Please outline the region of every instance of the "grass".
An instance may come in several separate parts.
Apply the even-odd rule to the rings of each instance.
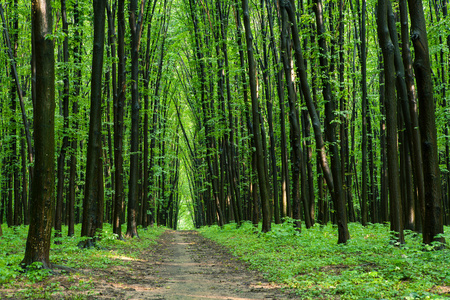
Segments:
[[[104,228],[101,234],[102,239],[97,242],[97,248],[81,249],[76,245],[82,240],[80,236],[81,224],[75,226],[75,237],[66,237],[52,238],[52,244],[50,252],[50,263],[79,270],[92,269],[103,269],[121,265],[126,265],[139,256],[142,250],[147,249],[156,243],[157,238],[167,229],[163,227],[152,227],[147,230],[138,229],[140,239],[132,239],[118,240],[116,235],[112,233],[112,227],[108,224],[104,224]],[[51,271],[40,269],[38,263],[27,272],[23,273],[19,265],[24,257],[25,246],[28,230],[28,226],[7,227],[2,225],[3,234],[0,238],[0,298],[19,298],[50,299],[56,297],[61,289],[61,283],[50,279]],[[70,288],[82,291],[87,291],[92,288],[92,280],[75,272],[66,273],[64,280],[72,284]],[[63,227],[63,232],[67,233],[67,227]],[[60,241],[59,245],[53,241]]]
[[[421,243],[421,235],[406,231],[406,245],[399,246],[391,244],[391,233],[387,225],[375,224],[365,227],[355,223],[349,224],[351,239],[346,245],[337,245],[337,228],[331,225],[323,226],[316,225],[309,229],[303,229],[301,233],[294,229],[291,221],[278,225],[273,225],[271,232],[263,234],[250,223],[244,223],[238,230],[235,224],[226,225],[222,229],[218,226],[206,227],[199,230],[203,235],[227,247],[243,260],[249,263],[251,267],[262,272],[267,279],[293,289],[303,299],[450,299],[450,248],[435,252]],[[447,226],[445,235],[446,241],[450,241],[449,229]]]

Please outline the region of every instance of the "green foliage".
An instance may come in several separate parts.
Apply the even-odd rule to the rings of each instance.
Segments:
[[[117,240],[117,235],[113,234],[110,224],[104,224],[104,228],[98,235],[102,238],[96,242],[96,248],[81,249],[76,245],[85,238],[79,237],[82,225],[76,225],[75,237],[62,237],[54,238],[50,251],[50,260],[52,264],[75,269],[74,272],[67,273],[67,282],[75,281],[78,275],[77,270],[88,269],[103,269],[120,265],[126,265],[138,257],[140,250],[146,249],[155,244],[158,237],[166,229],[162,227],[153,227],[146,230],[139,230],[140,239]],[[0,238],[0,290],[20,286],[19,294],[0,294],[0,298],[7,297],[17,298],[48,299],[54,298],[61,288],[59,282],[52,282],[42,287],[36,288],[33,284],[45,282],[52,277],[52,271],[41,268],[42,263],[35,263],[24,272],[20,265],[24,255],[28,226],[21,226],[9,228],[3,225],[3,234]],[[88,290],[92,288],[92,283],[88,280],[72,286],[75,290]],[[63,233],[67,233],[67,227],[63,226]],[[60,243],[53,243],[55,240]]]
[[[390,243],[391,237],[388,226],[375,224],[364,227],[355,223],[348,224],[353,238],[345,245],[336,245],[337,229],[331,225],[324,226],[316,225],[310,229],[300,232],[294,228],[291,219],[282,224],[273,226],[273,230],[265,234],[261,233],[250,223],[244,223],[238,230],[234,224],[225,225],[223,229],[217,226],[205,227],[199,230],[203,235],[225,245],[236,255],[264,274],[267,279],[294,289],[302,299],[331,298],[354,299],[442,299],[450,297],[448,290],[450,283],[450,250],[429,251],[421,243],[421,236],[413,232],[406,232],[406,244],[399,247]],[[449,241],[448,227],[445,236]]]

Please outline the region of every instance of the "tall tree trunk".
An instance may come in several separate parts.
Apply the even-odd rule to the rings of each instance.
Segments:
[[[406,189],[404,195],[407,197],[403,199],[404,203],[409,205],[403,209],[406,218],[404,219],[406,223],[407,229],[414,230],[415,207],[414,202],[412,181],[411,174],[412,176],[411,167],[414,171],[414,176],[416,184],[418,188],[418,196],[423,202],[423,173],[420,166],[422,156],[421,151],[418,131],[414,129],[411,119],[408,96],[407,87],[405,77],[404,61],[402,61],[398,40],[398,34],[396,28],[396,19],[392,9],[391,3],[387,1],[388,17],[388,22],[390,33],[394,48],[394,61],[396,72],[396,80],[397,94],[400,100],[399,106],[401,109],[402,122],[406,130],[403,134],[404,142],[408,144],[403,146],[406,151],[404,159],[406,169],[404,174],[406,177],[404,178],[406,185],[401,184]],[[409,48],[405,48],[404,51],[409,51]],[[418,119],[417,115],[412,118]]]
[[[362,135],[361,152],[362,156],[361,167],[361,222],[363,226],[367,226],[368,216],[368,211],[367,202],[369,198],[368,193],[367,158],[367,122],[370,117],[369,112],[367,105],[368,100],[367,91],[367,78],[366,55],[366,2],[367,1],[363,0],[363,3],[360,15],[360,24],[361,28],[360,32],[361,40],[361,51],[360,55],[361,71],[362,105],[361,113],[362,123]],[[359,11],[359,5],[358,8]]]
[[[66,7],[66,0],[61,0],[61,8],[63,31],[65,33],[65,37],[63,41],[63,99],[62,103],[63,105],[62,109],[63,113],[63,140],[57,162],[57,188],[55,218],[55,233],[57,236],[61,236],[63,212],[63,203],[65,176],[65,161],[67,148],[69,147],[69,105],[69,54],[68,31],[68,27]]]
[[[443,233],[443,223],[441,201],[441,187],[438,156],[437,141],[437,133],[435,119],[435,105],[433,97],[433,87],[431,75],[431,67],[429,55],[427,33],[422,2],[421,0],[408,0],[410,18],[411,20],[411,38],[415,51],[415,57],[414,66],[416,77],[420,112],[419,117],[419,125],[421,138],[423,159],[423,168],[425,192],[425,201],[424,214],[422,215],[423,233],[423,243],[430,244],[434,241],[444,242],[444,238],[436,235]]]
[[[74,236],[75,211],[76,189],[77,159],[77,154],[78,142],[75,135],[72,135],[71,140],[71,151],[70,164],[69,179],[68,202],[67,215],[68,213],[68,236]],[[73,95],[75,99],[72,106],[72,113],[75,117],[78,113],[78,97],[80,96],[81,82],[81,55],[80,55],[83,42],[81,36],[81,25],[79,19],[79,13],[78,0],[76,0],[73,8],[74,12],[75,42],[75,46],[73,51],[75,64],[77,66],[74,78],[74,91]],[[72,130],[76,132],[78,128],[78,124],[75,119],[72,125]]]
[[[280,218],[286,218],[288,211],[288,207],[290,204],[290,192],[289,173],[288,162],[287,143],[285,119],[285,110],[283,82],[283,69],[279,67],[276,73],[277,96],[278,95],[280,111],[279,113],[280,123],[280,139],[281,161],[281,196],[279,202]],[[269,0],[265,0],[266,4],[268,17],[270,34],[270,42],[269,46],[272,51],[272,57],[274,66],[280,66],[279,57],[275,40],[273,26],[272,4]]]
[[[295,13],[295,6],[293,2],[283,1],[284,7],[287,11],[291,22],[291,27],[294,46],[298,77],[300,78],[302,91],[311,119],[315,136],[316,147],[324,176],[333,199],[337,196],[335,191],[336,187],[331,169],[330,169],[326,155],[325,144],[322,135],[320,122],[309,88],[302,52]],[[349,235],[346,218],[339,221],[338,228],[339,234],[338,243],[344,243],[349,239]],[[342,190],[342,185],[338,184],[338,190]],[[337,153],[337,158],[339,154]]]
[[[340,159],[338,146],[336,141],[335,130],[336,126],[334,120],[335,101],[331,91],[330,76],[328,72],[327,47],[324,34],[325,34],[325,30],[323,20],[323,8],[321,0],[315,0],[314,10],[316,15],[317,32],[319,36],[318,42],[320,55],[319,58],[320,64],[325,74],[322,75],[323,83],[323,97],[326,102],[325,105],[325,120],[326,136],[328,141],[331,154],[331,169],[334,185],[334,187],[331,192],[332,193],[334,208],[335,208],[339,232],[338,243],[344,243],[348,240],[349,236],[347,224],[347,216],[340,166]]]
[[[118,47],[117,51],[118,59],[118,94],[116,98],[116,103],[114,103],[114,151],[115,173],[115,199],[113,219],[113,232],[118,235],[118,239],[122,239],[122,232],[121,228],[122,220],[124,197],[124,191],[123,184],[124,180],[123,153],[123,142],[124,126],[123,122],[125,102],[126,84],[125,42],[125,4],[124,6],[125,0],[118,0],[117,18],[118,28]]]
[[[299,113],[296,104],[298,101],[293,78],[293,72],[291,66],[292,64],[290,48],[290,39],[287,20],[287,13],[283,9],[282,14],[281,49],[282,53],[283,68],[285,73],[286,84],[288,91],[289,113],[291,149],[292,162],[291,160],[292,168],[292,217],[295,221],[295,227],[301,228],[300,203],[300,193],[304,194],[304,191],[300,191],[300,174],[302,166],[301,162],[303,154],[301,150]],[[311,226],[310,220],[305,218],[307,229]]]
[[[131,152],[130,157],[130,172],[128,202],[127,227],[126,235],[130,237],[138,237],[137,228],[137,215],[138,193],[139,162],[139,158],[138,154],[139,150],[139,122],[140,118],[139,93],[138,89],[139,75],[139,49],[141,29],[142,19],[142,13],[145,2],[145,0],[143,0],[140,12],[138,12],[138,0],[131,0],[130,3],[129,24],[131,31],[131,80],[131,135],[130,148]]]
[[[277,225],[281,223],[280,213],[278,180],[277,161],[275,151],[275,136],[274,132],[273,111],[273,104],[270,86],[269,85],[269,63],[267,47],[266,41],[267,39],[267,31],[265,23],[264,12],[265,0],[261,0],[261,5],[263,13],[263,17],[261,22],[261,26],[263,34],[263,63],[260,64],[263,65],[263,78],[264,82],[266,103],[269,132],[270,146],[269,150],[270,156],[272,183],[271,182],[272,190],[273,206],[273,210],[274,220]],[[273,40],[272,36],[269,40]],[[268,18],[272,18],[269,15]]]
[[[94,244],[97,231],[102,229],[103,223],[103,203],[104,199],[103,188],[102,140],[102,91],[103,59],[105,32],[105,18],[106,0],[93,0],[94,14],[94,38],[92,68],[90,120],[87,154],[86,170],[85,189],[83,205],[83,219],[81,236],[90,237],[79,245],[88,248]]]
[[[54,155],[55,151],[54,130],[55,95],[54,45],[53,40],[47,37],[52,34],[53,21],[50,0],[42,1],[33,0],[32,5],[32,10],[31,14],[33,35],[32,50],[34,58],[35,75],[36,81],[34,95],[34,129],[36,156],[35,165],[36,174],[33,179],[30,203],[30,225],[26,244],[25,255],[21,265],[28,266],[35,262],[41,262],[43,268],[51,268],[49,254],[53,216],[55,169]]]
[[[247,45],[247,51],[249,70],[249,83],[251,95],[252,107],[252,117],[254,128],[254,136],[256,156],[256,164],[258,179],[260,196],[262,205],[262,213],[263,217],[262,226],[262,232],[267,232],[271,230],[271,219],[269,195],[267,191],[267,180],[265,174],[264,162],[265,158],[264,158],[259,115],[259,104],[257,92],[256,67],[253,51],[253,37],[251,32],[250,19],[248,4],[248,0],[242,0],[243,20]]]
[[[377,13],[378,33],[380,44],[383,54],[385,81],[385,94],[387,145],[387,160],[388,168],[389,190],[391,230],[396,233],[397,242],[404,243],[402,216],[402,212],[399,174],[397,136],[397,100],[395,90],[394,46],[390,36],[387,17],[388,17],[387,2],[388,0],[379,0]]]

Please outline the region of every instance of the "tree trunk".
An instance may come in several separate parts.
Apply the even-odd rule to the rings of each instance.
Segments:
[[[295,227],[301,228],[300,203],[300,193],[304,194],[304,190],[300,191],[300,169],[304,167],[301,165],[302,157],[301,144],[300,140],[301,136],[300,128],[299,115],[296,105],[298,101],[297,97],[297,93],[294,86],[293,73],[291,66],[292,64],[290,48],[290,38],[288,29],[287,16],[286,11],[282,9],[282,17],[281,46],[283,66],[288,91],[289,113],[291,149],[291,154],[292,158],[291,162],[292,168],[291,170],[292,174],[292,217],[295,221]],[[307,229],[311,226],[310,220],[305,218]]]
[[[362,156],[361,167],[361,222],[363,226],[366,226],[368,221],[368,211],[367,202],[369,198],[368,195],[367,156],[367,121],[369,117],[369,111],[367,105],[368,100],[367,91],[367,83],[366,50],[366,5],[366,1],[364,0],[362,5],[360,21],[361,30],[360,34],[361,48],[360,54],[361,72],[362,105],[361,113],[362,123],[362,135],[361,152]],[[358,11],[360,10],[358,5]]]
[[[325,74],[322,75],[323,83],[323,95],[325,102],[325,122],[326,134],[331,154],[331,168],[334,185],[334,187],[330,192],[332,193],[334,208],[335,208],[339,232],[338,243],[345,243],[349,238],[347,223],[347,215],[341,176],[339,149],[336,141],[335,130],[336,126],[334,120],[335,101],[331,91],[330,76],[328,72],[327,52],[327,48],[324,34],[325,30],[323,20],[323,9],[321,0],[316,0],[314,7],[316,17],[317,31],[319,38],[318,42],[320,55],[319,58],[320,64]]]
[[[379,0],[377,13],[378,33],[380,44],[383,54],[385,81],[385,96],[386,118],[386,129],[387,135],[386,139],[387,145],[386,151],[387,151],[388,176],[389,182],[389,194],[391,219],[391,231],[395,232],[397,242],[404,243],[402,213],[399,172],[398,157],[397,134],[397,100],[395,92],[395,77],[394,54],[394,46],[390,36],[387,19],[388,15],[387,4],[386,0]]]
[[[63,203],[65,175],[65,161],[67,148],[69,147],[69,138],[68,134],[69,126],[69,65],[68,67],[69,59],[68,27],[66,8],[66,0],[61,0],[61,10],[63,27],[63,31],[66,35],[63,41],[63,65],[64,63],[63,72],[63,96],[62,107],[64,123],[63,128],[63,139],[59,156],[57,162],[57,188],[55,218],[55,231],[56,236],[61,236],[63,212]]]
[[[252,117],[254,128],[254,136],[256,156],[256,164],[258,179],[260,195],[262,206],[262,213],[263,217],[262,226],[262,232],[267,232],[271,230],[271,219],[269,199],[269,195],[267,191],[267,180],[265,174],[264,162],[265,158],[264,158],[259,115],[259,104],[257,92],[256,67],[253,51],[253,37],[251,32],[249,11],[248,6],[248,0],[242,0],[243,17],[243,21],[245,29],[245,34],[247,45],[247,50],[249,70],[249,83],[251,95],[252,107]]]
[[[436,235],[443,233],[443,223],[441,203],[441,189],[437,143],[437,133],[435,119],[435,105],[433,97],[433,87],[431,75],[431,67],[429,55],[427,34],[422,2],[421,0],[408,0],[411,23],[411,38],[415,51],[415,57],[414,66],[416,78],[420,112],[419,117],[419,125],[422,145],[424,184],[426,188],[424,193],[425,197],[424,214],[422,215],[423,233],[423,243],[430,244],[435,241],[444,243],[444,238]]]
[[[124,191],[123,184],[124,180],[123,175],[124,171],[123,164],[123,142],[124,126],[123,122],[125,102],[126,84],[125,46],[125,15],[124,17],[125,8],[124,4],[125,0],[119,0],[118,3],[117,15],[118,37],[118,48],[117,52],[118,58],[118,94],[116,98],[116,103],[114,103],[114,151],[115,173],[115,198],[113,220],[113,232],[118,235],[118,239],[122,239],[122,232],[121,228],[122,220]]]
[[[140,114],[138,83],[139,79],[139,49],[141,26],[142,12],[145,1],[142,1],[142,4],[140,14],[138,11],[138,0],[131,0],[130,3],[129,24],[131,31],[131,80],[131,122],[130,172],[128,202],[127,229],[126,235],[130,237],[138,237],[137,228],[137,215],[138,193],[139,162],[139,158],[138,154],[139,150],[139,126]]]
[[[36,81],[34,94],[36,97],[34,101],[34,129],[36,156],[35,165],[36,172],[32,182],[32,187],[30,203],[30,223],[24,258],[21,265],[28,266],[35,262],[41,262],[43,268],[51,268],[49,254],[53,216],[55,169],[54,155],[55,151],[54,130],[55,95],[54,45],[53,40],[47,37],[52,34],[53,21],[50,0],[42,1],[33,0],[31,12],[33,38],[32,49],[35,60],[35,75]]]
[[[318,155],[324,176],[331,194],[335,202],[341,192],[335,192],[335,189],[342,191],[342,184],[334,182],[334,174],[330,169],[326,155],[325,144],[323,140],[320,123],[310,92],[301,48],[295,12],[295,7],[293,1],[289,2],[285,0],[283,4],[288,13],[291,24],[292,35],[294,43],[295,56],[295,60],[297,67],[297,74],[300,79],[303,96],[304,96],[313,127]],[[336,203],[340,203],[338,215],[343,219],[339,220],[338,228],[339,232],[338,243],[344,243],[349,239],[349,235],[346,218],[345,206],[343,207],[345,211],[339,211],[343,204],[339,199]],[[333,153],[335,159],[339,160],[339,153]],[[336,188],[336,183],[339,186]]]
[[[105,16],[106,0],[93,0],[94,12],[94,39],[92,69],[91,92],[90,122],[87,155],[86,170],[85,189],[83,205],[83,219],[81,235],[90,238],[84,242],[80,243],[80,246],[89,247],[93,245],[98,230],[101,230],[103,225],[103,203],[104,199],[103,188],[102,140],[102,106],[102,89],[103,59],[105,32]]]

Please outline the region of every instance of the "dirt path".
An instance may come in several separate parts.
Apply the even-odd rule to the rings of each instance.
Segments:
[[[128,262],[105,268],[79,269],[69,275],[58,272],[43,281],[26,286],[16,285],[9,288],[0,290],[0,299],[8,298],[13,299],[86,299],[91,300],[104,299],[143,299],[147,300],[202,299],[240,300],[249,299],[299,299],[294,295],[290,295],[264,280],[258,272],[247,270],[245,263],[240,261],[221,246],[203,237],[195,231],[176,231],[168,230],[158,239],[158,244],[149,248],[129,249],[131,255],[121,255],[116,258]]]
[[[140,282],[132,281],[127,292],[121,295],[125,299],[234,299],[291,299],[289,295],[283,293],[276,287],[266,282],[256,272],[248,271],[243,263],[238,261],[220,246],[204,238],[194,231],[168,231],[161,237],[158,251],[154,253],[155,257],[146,262],[152,266],[147,266],[149,272],[142,277]]]

